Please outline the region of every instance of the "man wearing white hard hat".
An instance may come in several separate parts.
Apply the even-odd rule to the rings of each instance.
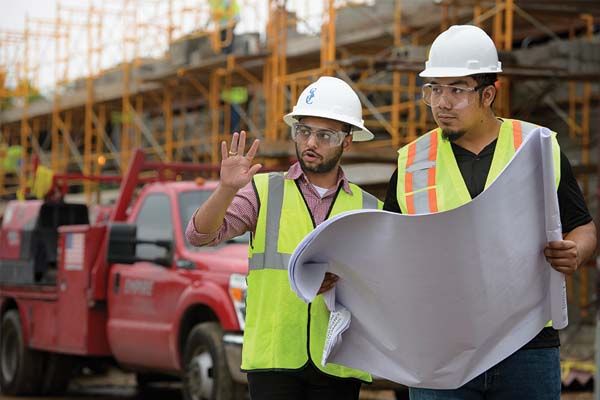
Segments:
[[[249,272],[247,280],[246,316],[241,368],[248,373],[250,395],[253,400],[262,399],[300,400],[307,399],[358,399],[361,382],[371,382],[369,373],[334,364],[320,365],[329,318],[329,312],[320,294],[311,304],[304,304],[290,288],[287,273],[288,260],[299,242],[325,219],[345,211],[364,208],[381,208],[382,203],[347,180],[340,166],[341,154],[351,146],[352,141],[370,140],[374,135],[363,125],[361,101],[348,84],[335,77],[322,77],[302,91],[293,110],[283,118],[290,127],[298,161],[285,173],[257,174],[261,164],[252,164],[260,143],[257,139],[245,153],[246,132],[234,133],[229,147],[225,141],[221,144],[222,159],[220,184],[213,194],[198,210],[188,224],[186,236],[193,245],[214,245],[248,231],[253,233],[249,253]],[[335,285],[336,276],[327,275],[321,288],[321,293]]]
[[[453,209],[475,198],[490,184],[512,157],[525,137],[538,126],[528,122],[496,117],[491,107],[498,91],[495,85],[498,73],[502,72],[496,49],[490,37],[481,28],[466,25],[451,27],[436,38],[431,47],[425,70],[419,74],[429,80],[422,87],[423,101],[430,107],[438,127],[399,150],[398,168],[390,180],[383,209],[406,214],[424,214]],[[545,400],[559,399],[561,386],[558,332],[549,325],[525,346],[495,366],[458,389],[452,390],[410,389],[410,400],[446,399]],[[570,275],[593,254],[596,242],[595,227],[567,158],[561,153],[557,141],[553,138],[555,171],[563,232],[563,240],[549,243],[543,251],[550,266],[560,272]],[[447,265],[449,274],[460,265]]]

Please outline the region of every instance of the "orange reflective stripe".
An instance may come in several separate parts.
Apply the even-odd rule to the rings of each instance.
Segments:
[[[438,139],[438,135],[435,131],[430,134],[430,139],[429,160],[432,161],[436,161],[437,155]]]
[[[405,184],[406,202],[407,210],[409,214],[415,214],[415,208],[413,190],[413,172],[405,172]],[[405,170],[413,164],[416,152],[416,143],[414,142],[409,144],[406,163]]]
[[[406,201],[407,213],[410,214],[415,214],[414,194],[412,193],[406,195]]]
[[[522,138],[523,140],[522,133],[522,129],[520,121],[516,120],[512,120],[513,128],[513,137],[514,149],[515,151],[519,148],[522,143]]]
[[[437,198],[436,189],[431,187],[428,191],[428,195],[430,208],[430,212],[433,213],[438,212],[437,202]]]
[[[406,168],[410,167],[414,162],[414,160],[416,152],[416,142],[412,142],[409,146],[408,151],[406,164]]]
[[[435,162],[436,160],[437,154],[438,136],[436,132],[435,132],[430,135],[430,145],[428,157],[429,161]],[[428,169],[428,186],[433,187],[436,183],[436,169],[435,165]]]
[[[428,169],[428,185],[430,188],[428,191],[428,195],[430,210],[433,213],[438,211],[437,201],[436,186],[436,165]],[[435,162],[437,158],[438,138],[437,132],[431,132],[430,137],[429,160]]]
[[[412,193],[413,191],[413,173],[411,172],[405,172],[405,192],[408,193]]]

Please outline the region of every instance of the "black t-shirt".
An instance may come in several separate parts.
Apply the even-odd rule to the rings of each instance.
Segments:
[[[592,219],[587,208],[583,195],[575,178],[568,158],[561,151],[561,178],[557,192],[563,233],[567,233],[579,226],[589,223]],[[497,141],[495,140],[483,149],[479,154],[475,154],[453,143],[452,148],[457,163],[470,194],[473,199],[484,190]],[[560,345],[558,332],[552,328],[545,328],[523,348],[536,348],[555,347]],[[389,211],[401,213],[396,195],[397,187],[397,169],[391,177],[388,187],[383,209]]]

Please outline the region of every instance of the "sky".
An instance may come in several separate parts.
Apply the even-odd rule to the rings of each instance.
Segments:
[[[39,23],[40,19],[55,21],[58,3],[61,7],[60,17],[78,23],[81,27],[71,27],[69,41],[60,44],[47,33],[41,39],[33,39],[29,49],[29,64],[36,66],[29,73],[30,79],[46,94],[54,88],[54,81],[65,79],[69,81],[114,67],[125,59],[131,60],[134,56],[161,58],[168,49],[166,30],[167,1],[142,0],[37,0],[0,0],[0,65],[9,65],[7,83],[16,82],[19,78],[18,60],[25,59],[22,46],[1,46],[6,30],[23,34],[26,16],[37,23],[36,28],[31,28],[35,24],[30,21],[30,29],[49,30],[53,33],[51,26]],[[174,37],[180,37],[194,29],[205,27],[208,13],[208,0],[172,0],[175,9],[187,8],[193,12],[176,12],[173,23],[180,28],[174,32]],[[263,36],[267,10],[267,0],[238,0],[242,10],[241,21],[236,28],[236,33],[247,32],[258,32]],[[299,23],[298,31],[319,33],[324,0],[287,0],[288,9],[295,10],[300,19],[310,19],[310,26]],[[93,20],[94,26],[100,26],[99,34],[92,33],[96,47],[103,49],[89,58],[87,32],[82,23],[87,22],[87,10],[90,5],[110,10],[104,17]],[[136,19],[149,22],[145,28],[139,28],[132,34],[141,39],[135,48],[131,42],[124,41],[123,37],[132,35],[130,19],[133,13],[124,12],[123,4],[138,4]],[[372,0],[337,0],[343,2],[372,2]],[[58,54],[69,62],[57,62]],[[78,10],[69,14],[68,7]]]
[[[0,29],[4,31],[8,29],[22,31],[24,26],[25,16],[27,14],[32,17],[41,18],[53,18],[55,14],[56,4],[56,0],[0,0],[2,12],[0,14]]]
[[[125,59],[131,60],[135,57],[163,57],[168,48],[167,41],[167,1],[133,0],[129,2],[122,0],[0,0],[0,65],[9,65],[9,70],[7,80],[8,84],[21,80],[18,65],[18,60],[27,59],[30,69],[29,80],[37,83],[44,94],[54,87],[54,82],[65,77],[68,81],[114,67]],[[193,12],[176,12],[173,23],[180,28],[173,33],[175,37],[180,37],[194,29],[205,27],[207,23],[208,7],[208,0],[173,0],[174,7],[192,9]],[[236,28],[237,33],[245,31],[260,32],[266,24],[266,8],[267,0],[238,0],[242,10],[242,19]],[[50,31],[43,38],[32,39],[29,48],[30,57],[24,57],[23,45],[6,45],[6,31],[18,32],[21,36],[24,31],[26,15],[29,19],[30,30]],[[103,50],[89,59],[87,33],[82,24],[88,20],[87,11],[90,5],[110,11],[103,19],[98,18],[93,22],[94,26],[100,26],[99,34],[93,33],[94,45]],[[57,46],[58,41],[49,35],[53,33],[51,26],[40,23],[40,19],[54,22],[57,12],[57,4],[61,5],[60,20],[70,20],[83,26],[70,28],[70,38]],[[137,23],[141,20],[150,22],[147,27],[131,31],[133,11],[129,14],[123,11],[126,3],[132,5],[137,4]],[[123,37],[137,35],[139,43],[136,48],[131,42],[124,41]],[[297,0],[303,10],[307,8],[307,1]],[[69,60],[68,66],[63,62],[57,62],[61,57]],[[310,3],[317,2],[321,5],[323,0],[309,0]],[[68,7],[79,10],[75,12],[67,11]]]

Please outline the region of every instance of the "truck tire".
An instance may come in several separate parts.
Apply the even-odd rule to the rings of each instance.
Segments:
[[[183,359],[184,370],[182,380],[183,384],[182,388],[184,400],[234,400],[234,394],[235,386],[230,374],[227,363],[222,339],[223,333],[219,324],[215,322],[205,322],[197,325],[191,330],[187,338],[184,350]]]
[[[3,315],[0,334],[1,339],[0,348],[0,385],[3,394],[15,395],[38,394],[40,387],[42,375],[41,374],[44,362],[44,354],[40,352],[30,349],[25,342],[21,325],[21,321],[18,310],[10,310]]]

